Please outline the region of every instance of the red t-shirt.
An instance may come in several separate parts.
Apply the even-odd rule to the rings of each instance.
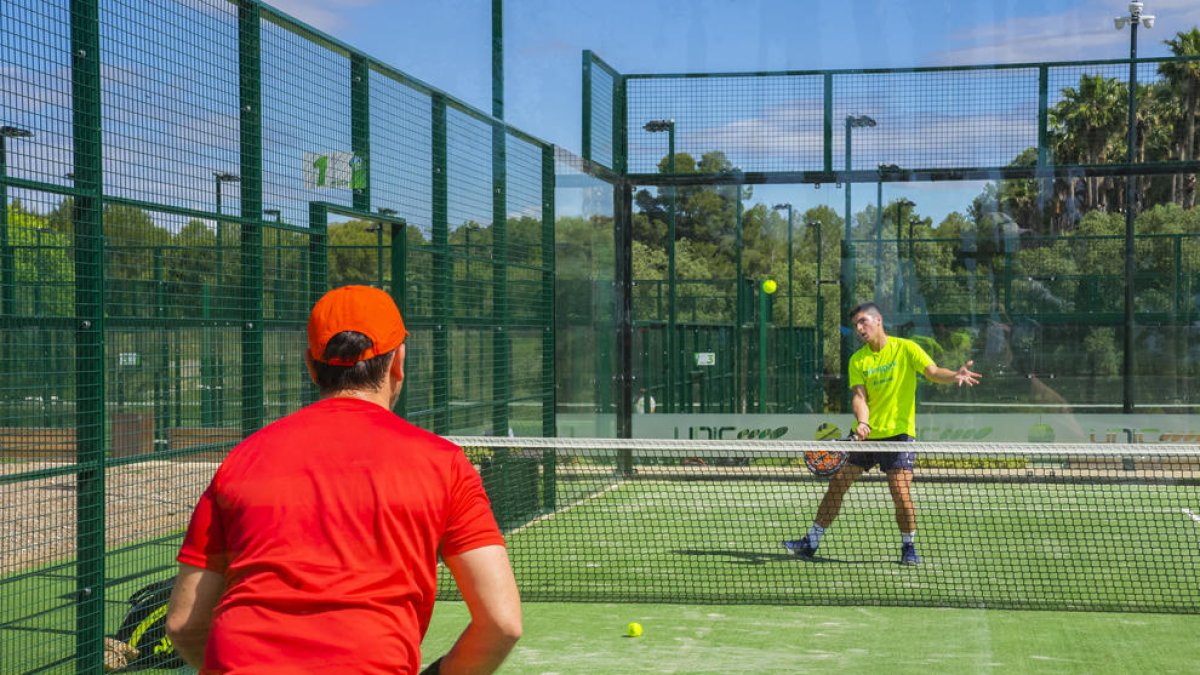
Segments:
[[[245,440],[228,455],[196,507],[177,561],[225,575],[226,589],[215,610],[205,658],[205,672],[240,673],[322,672],[327,673],[417,672],[420,665],[420,643],[429,623],[436,592],[437,555],[450,556],[484,546],[504,544],[478,473],[456,445],[412,425],[378,405],[356,399],[334,398],[320,401],[270,425]]]

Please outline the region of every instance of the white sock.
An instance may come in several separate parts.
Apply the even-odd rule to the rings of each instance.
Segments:
[[[825,528],[814,523],[814,524],[807,534],[811,546],[815,547],[819,546],[821,539],[825,533]]]
[[[915,531],[914,532],[902,533],[902,545],[914,544]]]

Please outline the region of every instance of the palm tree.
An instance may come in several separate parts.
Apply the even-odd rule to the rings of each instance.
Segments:
[[[1082,159],[1085,164],[1099,164],[1104,162],[1109,152],[1120,139],[1120,133],[1124,127],[1124,102],[1127,86],[1114,78],[1083,74],[1077,89],[1068,87],[1062,90],[1063,99],[1050,111],[1052,121],[1065,136],[1074,140],[1072,145],[1082,150],[1083,156],[1075,159]],[[1086,183],[1085,210],[1099,206],[1098,177],[1088,177]]]
[[[1186,161],[1195,158],[1197,109],[1200,104],[1200,29],[1194,28],[1189,31],[1177,33],[1175,38],[1164,41],[1175,57],[1192,57],[1194,60],[1163,63],[1159,66],[1159,71],[1171,84],[1172,88],[1179,93],[1183,104],[1184,114],[1184,128],[1182,153],[1179,159]],[[1185,207],[1192,207],[1195,202],[1195,174],[1190,177],[1190,190],[1185,190],[1180,203]]]

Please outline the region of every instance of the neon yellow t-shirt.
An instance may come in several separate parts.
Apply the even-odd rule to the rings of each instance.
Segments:
[[[885,345],[879,352],[873,352],[869,345],[865,345],[853,354],[849,363],[849,386],[865,385],[869,412],[870,438],[884,438],[901,434],[915,435],[916,375],[934,362],[922,348],[911,340],[889,336]]]

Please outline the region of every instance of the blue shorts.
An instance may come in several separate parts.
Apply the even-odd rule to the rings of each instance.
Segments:
[[[850,451],[848,462],[865,470],[868,471],[877,464],[881,471],[900,470],[913,471],[915,459],[915,452],[910,451],[890,452],[864,452]],[[900,434],[895,436],[879,439],[869,439],[870,441],[893,442],[915,442],[915,438],[906,434]]]

